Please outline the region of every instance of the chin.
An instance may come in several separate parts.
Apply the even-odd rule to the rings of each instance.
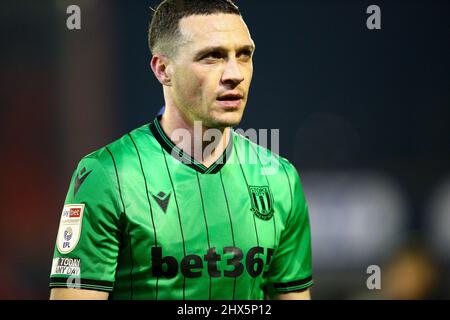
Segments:
[[[235,112],[231,113],[223,114],[217,117],[214,117],[210,120],[212,120],[213,127],[221,128],[230,127],[234,127],[240,124],[240,123],[242,119],[242,113],[240,112]]]

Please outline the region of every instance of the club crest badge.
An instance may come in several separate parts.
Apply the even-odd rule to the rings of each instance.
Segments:
[[[270,188],[267,186],[249,186],[249,192],[251,200],[251,210],[254,215],[263,220],[270,220],[273,216],[274,211],[273,206],[273,197]]]

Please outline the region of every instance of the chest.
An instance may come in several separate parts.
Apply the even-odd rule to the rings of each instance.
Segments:
[[[262,272],[262,265],[270,263],[271,256],[278,245],[290,207],[289,194],[284,192],[276,193],[280,188],[275,179],[249,173],[244,176],[241,170],[225,171],[212,175],[204,175],[189,171],[174,169],[169,174],[149,176],[146,185],[133,185],[128,189],[127,206],[127,227],[132,235],[133,247],[137,256],[154,261],[176,261],[178,266],[203,266],[210,269],[212,265],[217,272],[222,273],[228,270],[238,270],[228,267],[242,265],[242,269],[249,267],[250,272]],[[260,269],[256,264],[262,264]]]

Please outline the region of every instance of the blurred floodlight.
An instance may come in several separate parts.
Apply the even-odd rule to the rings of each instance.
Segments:
[[[433,249],[439,256],[441,258],[445,260],[450,260],[450,182],[450,177],[448,177],[434,191],[430,199],[429,204],[425,211],[428,218],[427,229],[427,238],[429,239]]]

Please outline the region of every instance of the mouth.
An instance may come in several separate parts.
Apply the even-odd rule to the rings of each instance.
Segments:
[[[224,94],[220,96],[216,99],[221,106],[228,108],[238,108],[241,104],[243,100],[243,95],[236,93],[227,93],[229,94]]]

